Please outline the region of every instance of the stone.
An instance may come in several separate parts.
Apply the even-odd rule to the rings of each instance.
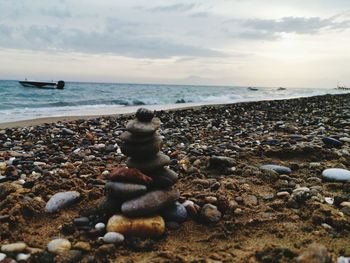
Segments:
[[[63,208],[64,208],[76,202],[80,197],[80,193],[76,191],[69,191],[65,192],[60,192],[53,195],[47,203],[46,206],[46,210],[51,213],[57,212]]]
[[[153,180],[152,178],[148,176],[143,174],[142,172],[137,169],[124,167],[117,167],[119,168],[114,168],[111,172],[111,173],[106,175],[105,178],[112,181],[124,182],[140,184],[146,185],[150,185],[151,184]]]
[[[19,261],[23,261],[27,262],[27,259],[28,261],[31,255],[29,254],[19,253],[18,255],[17,253],[16,260]]]
[[[106,186],[105,187],[105,192],[106,192],[108,196],[110,196],[114,198],[127,199],[133,198],[141,195],[147,192],[147,188],[145,185],[116,182],[107,182]]]
[[[209,223],[216,223],[220,221],[222,215],[220,211],[217,208],[217,207],[211,204],[205,204],[202,208],[200,212],[200,217],[204,222]]]
[[[283,166],[276,165],[270,164],[266,165],[262,165],[260,168],[260,169],[265,170],[272,170],[278,173],[279,174],[289,174],[291,173],[291,169],[287,167]]]
[[[23,242],[16,242],[18,243],[14,243],[6,244],[1,246],[1,251],[5,253],[16,253],[25,251],[27,249],[27,245]]]
[[[149,110],[145,108],[139,108],[136,113],[136,119],[140,121],[141,122],[149,122],[153,119],[154,115],[154,111]]]
[[[331,263],[331,259],[325,246],[313,243],[309,247],[295,260],[299,263]]]
[[[6,254],[2,253],[0,253],[0,262],[6,258]]]
[[[108,220],[107,227],[107,232],[115,232],[120,233],[127,236],[152,237],[157,237],[162,235],[165,231],[165,222],[161,216],[144,217],[134,218],[129,218],[122,215],[114,215]]]
[[[350,257],[346,257],[340,256],[342,257],[338,257],[337,262],[338,263],[350,263]]]
[[[74,225],[78,227],[85,227],[90,225],[90,221],[89,218],[85,217],[78,217],[80,218],[75,218],[74,221]]]
[[[148,135],[153,134],[159,129],[160,125],[160,121],[158,118],[154,118],[150,121],[152,122],[142,122],[138,120],[130,120],[126,126],[127,131],[128,131],[133,134],[142,135]]]
[[[335,168],[329,168],[331,169],[327,169],[322,172],[322,177],[327,180],[334,181],[338,181],[343,182],[350,181],[350,171],[345,169]]]
[[[79,241],[73,245],[73,249],[84,251],[86,252],[91,251],[91,245],[87,242]]]
[[[54,254],[58,254],[63,253],[70,250],[71,248],[71,244],[69,240],[65,239],[58,238],[50,241],[47,246],[48,251]]]
[[[141,160],[145,159],[149,159],[151,158],[160,151],[162,144],[162,139],[158,136],[154,136],[154,139],[150,141],[142,143],[134,143],[126,142],[122,144],[120,148],[122,153],[125,155],[135,159],[141,159]]]
[[[343,143],[340,141],[336,139],[329,137],[324,137],[326,138],[322,138],[323,143],[327,146],[330,147],[339,148],[341,147]]]
[[[208,164],[208,169],[210,170],[214,170],[218,172],[221,172],[226,173],[230,171],[229,168],[234,166],[236,162],[235,159],[229,157],[221,156],[212,156],[214,157],[210,157]]]
[[[62,131],[63,134],[66,135],[74,135],[74,131],[71,130],[67,128],[63,128]]]
[[[176,183],[178,179],[178,177],[177,173],[170,169],[166,167],[164,167],[153,172],[149,175],[153,178],[155,187],[164,188],[170,187]]]
[[[146,173],[152,171],[157,170],[161,168],[170,164],[170,158],[166,155],[162,153],[159,153],[152,158],[153,159],[148,160],[138,161],[132,158],[128,158],[127,162],[127,166],[130,168],[135,168],[141,171]]]
[[[155,134],[151,134],[144,136],[146,135],[136,135],[131,133],[127,131],[125,131],[120,135],[120,139],[125,142],[136,143],[145,143],[150,141],[154,139],[155,136],[158,136],[158,132],[153,133]]]
[[[185,207],[181,204],[177,202],[176,203],[166,208],[162,213],[162,215],[167,222],[174,222],[181,223],[187,220],[187,211]]]
[[[115,232],[108,232],[104,235],[103,240],[106,243],[115,244],[119,244],[123,242],[124,240],[124,236],[122,234]]]
[[[180,196],[179,191],[175,190],[156,190],[147,193],[137,198],[124,202],[121,207],[121,210],[124,215],[131,217],[140,216],[144,216],[152,214],[168,206],[177,200]]]
[[[78,250],[70,250],[66,251],[55,256],[55,262],[60,263],[71,263],[82,262],[80,261],[83,257],[83,255],[82,251]]]
[[[105,224],[100,222],[101,223],[98,223],[95,225],[95,229],[100,230],[104,230],[106,228]]]

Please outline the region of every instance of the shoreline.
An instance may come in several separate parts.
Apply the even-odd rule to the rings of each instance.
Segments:
[[[101,113],[95,114],[80,115],[43,117],[21,120],[0,123],[0,129],[13,128],[21,128],[31,126],[35,126],[45,124],[51,124],[57,122],[66,122],[78,120],[86,120],[93,119],[101,117],[107,117],[127,115],[134,114],[138,108],[143,107],[151,110],[160,111],[171,111],[191,109],[197,109],[208,106],[211,107],[222,107],[231,105],[253,103],[260,103],[265,102],[280,101],[284,100],[287,101],[301,99],[305,99],[317,97],[332,96],[341,96],[349,93],[345,93],[341,94],[328,94],[311,96],[290,98],[284,99],[261,100],[251,101],[246,101],[227,103],[194,103],[178,104],[156,105],[145,105],[122,107],[114,107],[117,112],[111,113],[106,113],[101,110]],[[108,109],[111,111],[114,108],[112,107]]]

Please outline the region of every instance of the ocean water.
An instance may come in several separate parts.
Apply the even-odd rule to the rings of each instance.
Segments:
[[[12,81],[0,80],[0,123],[37,118],[63,116],[73,116],[107,114],[131,112],[141,105],[145,105],[152,109],[164,109],[196,105],[240,102],[301,97],[328,94],[346,93],[346,91],[337,90],[333,88],[326,89],[314,88],[288,88],[284,90],[280,90],[276,87],[259,87],[257,91],[250,90],[246,87],[228,86],[203,86],[181,85],[137,84],[97,83],[67,82],[64,90],[50,89],[42,89],[23,87],[16,81]]]

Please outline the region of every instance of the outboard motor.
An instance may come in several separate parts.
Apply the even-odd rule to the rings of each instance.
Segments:
[[[65,82],[61,80],[59,81],[58,81],[57,85],[57,89],[64,89],[65,83]]]

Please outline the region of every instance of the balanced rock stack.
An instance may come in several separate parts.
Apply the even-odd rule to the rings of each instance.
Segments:
[[[130,121],[126,126],[126,130],[121,136],[123,143],[121,146],[122,153],[128,156],[127,163],[127,167],[121,167],[113,169],[107,177],[110,181],[106,185],[106,193],[109,200],[119,207],[120,213],[115,215],[110,218],[107,224],[107,232],[117,232],[128,236],[146,236],[151,237],[162,235],[165,230],[165,224],[164,220],[180,223],[186,219],[187,215],[186,210],[183,206],[176,202],[179,197],[179,191],[171,187],[177,182],[177,174],[167,167],[170,163],[170,158],[161,152],[162,140],[158,132],[160,125],[160,120],[154,117],[154,112],[140,108],[136,114],[136,119]]]

